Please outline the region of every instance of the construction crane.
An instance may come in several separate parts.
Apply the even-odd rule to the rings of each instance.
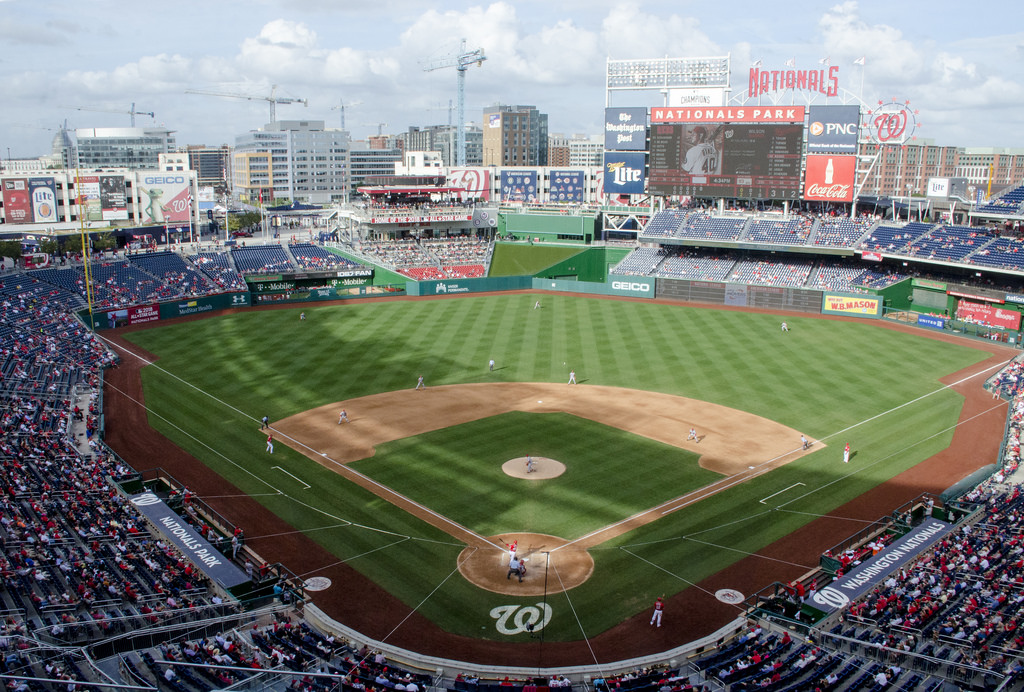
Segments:
[[[276,94],[277,85],[272,85],[270,96],[256,96],[244,94],[191,89],[186,90],[185,93],[192,94],[207,95],[234,98],[238,98],[252,101],[257,100],[263,100],[269,102],[270,122],[276,122],[276,104],[283,104],[300,103],[304,106],[308,107],[308,99],[302,99],[287,97],[277,97]]]
[[[345,111],[346,105],[342,99],[339,106],[335,106],[331,107],[331,110],[340,110],[340,129],[344,130],[346,129],[345,116]],[[362,105],[362,101],[349,102],[348,106],[351,107],[359,105]]]
[[[134,101],[131,105],[131,109],[127,111],[120,109],[111,109],[91,107],[70,107],[76,110],[83,111],[100,112],[126,114],[130,115],[131,128],[136,127],[136,115],[147,115],[155,119],[155,113],[138,111],[136,109]]]
[[[377,132],[377,136],[382,136],[383,128],[387,127],[389,123],[383,122],[376,123],[361,123],[362,126],[376,126],[378,131]]]
[[[457,166],[465,166],[465,73],[473,63],[480,67],[486,58],[482,48],[467,52],[466,40],[462,38],[459,53],[433,62],[424,67],[425,72],[450,67],[456,67],[458,79],[457,90],[457,115],[456,132]]]

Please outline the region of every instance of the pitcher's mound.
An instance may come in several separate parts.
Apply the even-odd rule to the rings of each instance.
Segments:
[[[493,545],[484,548],[466,547],[458,557],[459,572],[469,581],[479,587],[495,593],[524,596],[544,596],[546,587],[548,593],[561,593],[585,582],[592,574],[594,567],[593,559],[586,550],[572,546],[564,547],[567,541],[556,536],[532,533],[516,533],[488,538]],[[508,572],[509,558],[508,551],[498,547],[513,539],[518,541],[517,557],[526,560],[526,573],[521,583],[514,574],[509,578]]]
[[[564,464],[556,460],[545,457],[532,456],[533,472],[529,471],[526,457],[519,457],[508,460],[502,465],[502,469],[505,474],[515,478],[520,478],[536,480],[550,479],[562,475],[567,468]]]

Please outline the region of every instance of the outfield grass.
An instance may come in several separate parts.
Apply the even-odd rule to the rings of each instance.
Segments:
[[[160,357],[159,367],[142,371],[152,425],[247,492],[258,494],[279,488],[285,495],[259,497],[261,502],[446,629],[468,636],[502,639],[489,613],[496,605],[537,601],[486,593],[451,575],[461,545],[285,447],[274,455],[319,491],[312,497],[288,477],[267,468],[257,421],[265,413],[275,420],[334,401],[414,386],[418,373],[431,385],[492,381],[564,382],[571,367],[580,382],[667,392],[746,410],[803,431],[831,445],[772,473],[638,529],[594,550],[595,576],[567,594],[549,599],[554,615],[545,637],[559,641],[591,636],[648,607],[655,595],[675,593],[947,447],[962,401],[954,391],[941,389],[938,378],[985,358],[982,351],[859,323],[788,317],[791,332],[781,333],[777,316],[547,294],[541,310],[532,310],[536,295],[502,295],[253,311],[131,333],[127,337]],[[528,436],[532,454],[595,434],[590,428],[568,437],[539,413],[514,422],[485,421],[390,444],[359,466],[417,495],[416,476],[430,480],[418,499],[442,513],[453,512],[487,534],[526,528],[506,523],[561,504],[543,532],[566,536],[606,522],[608,488],[566,484],[530,510],[527,497],[489,518],[486,499],[506,480],[477,478],[481,499],[461,508],[475,456],[508,457],[509,445]],[[624,511],[665,494],[678,495],[699,479],[667,477],[647,464],[668,462],[658,453],[638,452],[617,483]],[[785,510],[769,512],[757,500],[800,482],[798,493],[787,493]],[[640,449],[643,443],[617,431],[611,444]],[[844,441],[858,451],[856,465],[839,461]],[[922,396],[897,412],[851,427]],[[488,376],[485,365],[492,357],[500,368]],[[601,459],[600,445],[587,453]]]

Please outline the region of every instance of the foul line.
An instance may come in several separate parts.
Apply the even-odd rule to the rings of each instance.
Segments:
[[[304,489],[310,489],[312,486],[300,479],[293,474],[279,466],[274,466],[273,469],[276,469],[286,474],[291,477],[298,482],[305,486]]]
[[[766,504],[766,500],[770,499],[775,496],[783,493],[795,487],[805,485],[803,482],[798,482],[794,484],[762,499],[757,502],[762,504]]]

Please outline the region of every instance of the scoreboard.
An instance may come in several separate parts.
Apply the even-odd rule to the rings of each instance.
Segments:
[[[800,172],[804,135],[804,123],[741,123],[704,121],[697,123],[652,123],[650,127],[650,153],[647,191],[658,196],[701,197],[776,200],[796,200],[801,198]]]

